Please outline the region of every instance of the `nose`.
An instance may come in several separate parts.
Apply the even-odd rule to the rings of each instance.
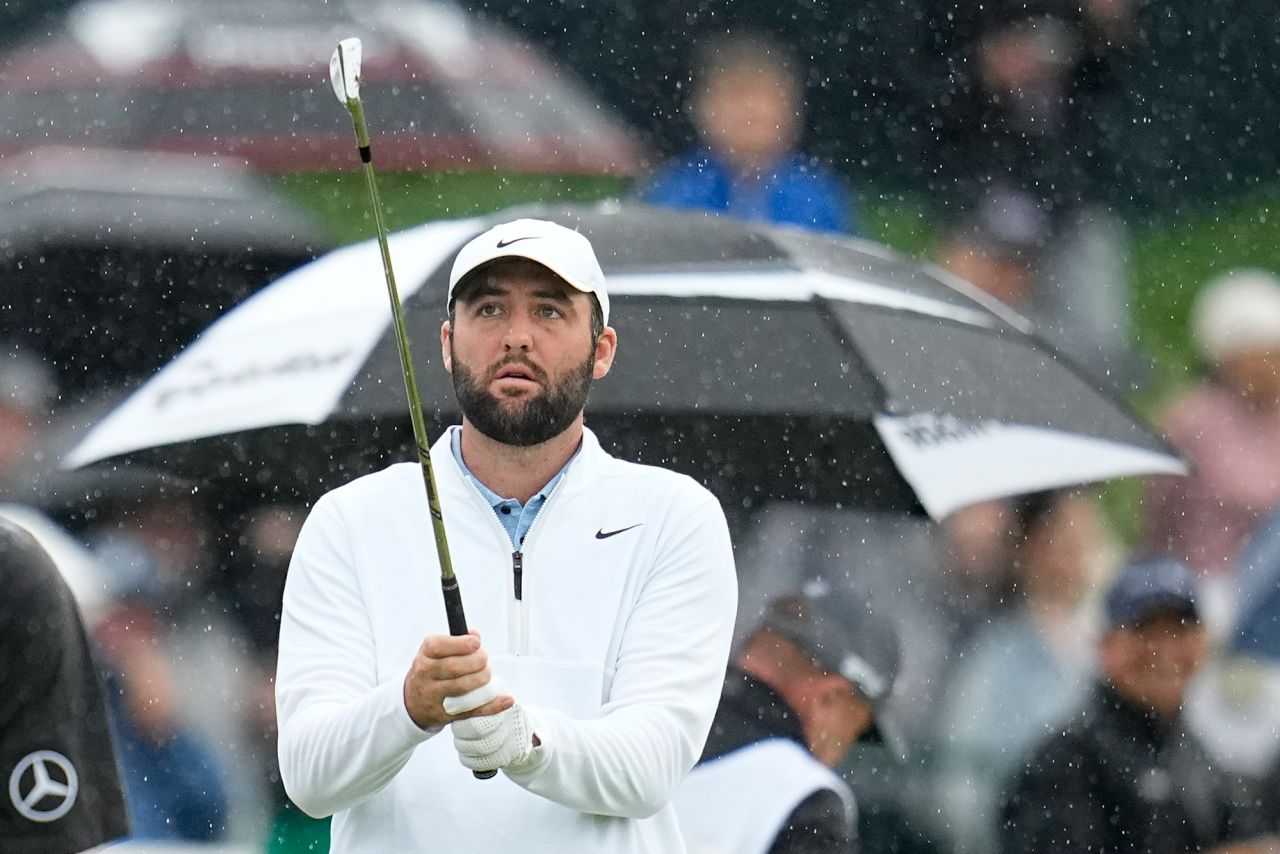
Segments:
[[[530,325],[528,320],[521,316],[515,316],[511,320],[503,337],[502,343],[505,351],[519,350],[526,353],[531,347],[532,342]]]

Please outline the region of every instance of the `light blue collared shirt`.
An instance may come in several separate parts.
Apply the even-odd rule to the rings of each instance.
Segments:
[[[581,449],[581,444],[567,463],[524,506],[517,500],[500,496],[477,479],[463,461],[460,444],[461,428],[451,431],[451,449],[456,461],[465,475],[478,489],[487,502],[491,505],[499,521],[508,534],[515,549],[519,550],[529,529],[548,498]]]

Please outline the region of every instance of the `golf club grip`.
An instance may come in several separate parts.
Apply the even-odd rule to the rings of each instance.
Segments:
[[[468,634],[468,630],[458,582],[456,576],[446,579],[442,577],[441,582],[448,626],[451,636],[462,636]],[[496,774],[496,770],[473,770],[473,776],[477,779],[483,780],[493,778]]]
[[[463,636],[469,633],[459,587],[456,576],[448,578],[441,577],[442,589],[449,633],[454,636]]]

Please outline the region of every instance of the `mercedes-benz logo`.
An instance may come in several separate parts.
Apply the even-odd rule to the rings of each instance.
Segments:
[[[50,750],[40,750],[29,754],[17,763],[9,778],[9,796],[14,807],[24,817],[35,822],[46,823],[55,821],[64,816],[74,805],[78,792],[78,776],[72,763],[63,754]]]

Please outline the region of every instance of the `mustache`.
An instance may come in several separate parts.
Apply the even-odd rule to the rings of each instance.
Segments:
[[[534,379],[541,383],[545,384],[547,379],[547,373],[526,356],[513,356],[495,363],[488,372],[488,378],[491,380],[496,377],[499,371],[508,366],[519,365],[526,369]]]

